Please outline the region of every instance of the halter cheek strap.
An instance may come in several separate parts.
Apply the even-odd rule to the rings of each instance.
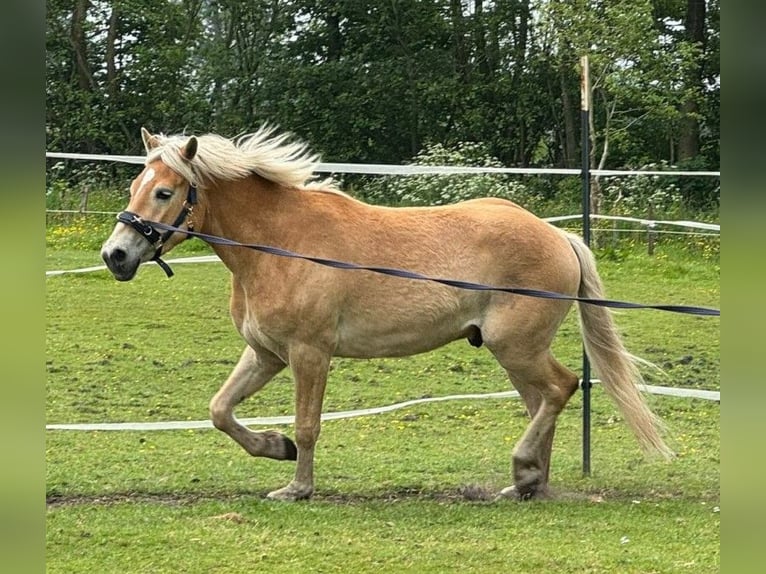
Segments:
[[[151,260],[154,261],[161,267],[168,277],[173,277],[173,270],[160,257],[163,246],[176,231],[170,230],[161,235],[153,226],[148,224],[138,215],[132,212],[126,211],[122,211],[117,216],[118,221],[131,227],[137,232],[155,248],[155,253]],[[190,184],[187,193],[187,197],[183,204],[183,208],[172,225],[175,229],[185,222],[188,231],[193,231],[194,229],[191,217],[194,207],[197,202],[197,189],[195,185]],[[190,237],[188,234],[185,239]]]

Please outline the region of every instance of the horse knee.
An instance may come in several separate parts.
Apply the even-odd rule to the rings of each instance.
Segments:
[[[221,431],[225,431],[230,427],[232,420],[232,410],[228,406],[224,404],[215,396],[210,402],[209,409],[210,418],[214,427]]]

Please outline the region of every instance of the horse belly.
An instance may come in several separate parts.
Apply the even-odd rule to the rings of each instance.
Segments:
[[[382,307],[376,312],[367,309],[359,314],[347,313],[338,326],[335,356],[355,358],[370,358],[407,356],[429,351],[466,336],[480,320],[480,315],[474,305],[467,306],[448,306],[443,309],[415,309],[404,307],[394,309]]]
[[[396,332],[377,333],[371,332],[345,337],[341,334],[334,356],[352,358],[368,358],[401,357],[427,352],[460,338],[469,326],[465,326],[461,328],[430,330],[426,332],[415,329],[406,329]]]

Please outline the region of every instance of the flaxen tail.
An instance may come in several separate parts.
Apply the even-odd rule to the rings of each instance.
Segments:
[[[587,354],[607,393],[617,405],[626,422],[635,435],[645,453],[659,453],[663,458],[671,458],[672,452],[661,438],[662,422],[647,406],[637,386],[645,384],[637,364],[645,362],[631,354],[626,350],[617,331],[610,310],[605,307],[584,303],[579,303],[580,326]],[[581,269],[581,279],[578,296],[597,299],[604,299],[603,284],[597,271],[594,257],[591,251],[580,238],[572,234],[566,234],[579,260]]]

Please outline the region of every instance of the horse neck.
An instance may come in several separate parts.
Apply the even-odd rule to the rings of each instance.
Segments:
[[[283,234],[287,229],[285,225],[280,225],[280,220],[300,206],[300,191],[281,187],[258,176],[253,176],[243,180],[220,182],[205,193],[205,213],[201,232],[243,243],[254,243],[279,246],[283,243]],[[244,258],[252,257],[254,251],[239,247],[229,247],[212,244],[213,249],[231,270]]]

